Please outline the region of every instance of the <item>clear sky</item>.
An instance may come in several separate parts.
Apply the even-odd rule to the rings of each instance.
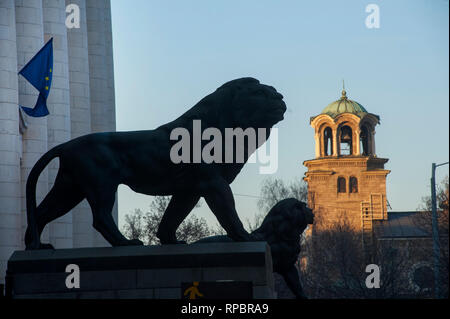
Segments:
[[[289,181],[302,178],[306,170],[301,162],[314,158],[314,131],[309,125],[309,118],[320,113],[328,104],[339,98],[344,78],[348,97],[362,104],[368,111],[381,116],[381,124],[376,127],[376,154],[390,159],[386,166],[391,172],[387,178],[387,197],[394,211],[416,210],[422,196],[429,195],[431,163],[447,162],[449,158],[449,6],[448,1],[352,1],[198,0],[186,1],[112,0],[112,9],[117,125],[119,131],[152,129],[174,119],[225,82],[239,77],[250,76],[274,87],[283,94],[288,110],[283,121],[277,125],[279,132],[279,169],[273,176]],[[261,181],[268,175],[259,175],[257,164],[247,164],[232,185],[233,193],[259,195]],[[134,193],[127,187],[119,186],[119,214],[121,218],[135,208],[147,209],[152,197]],[[235,196],[237,209],[242,221],[257,213],[256,198]],[[380,28],[368,29],[365,24],[367,4],[376,3],[380,9]],[[204,203],[194,212],[215,226],[216,219]],[[439,181],[448,173],[448,165],[438,168],[437,177]]]

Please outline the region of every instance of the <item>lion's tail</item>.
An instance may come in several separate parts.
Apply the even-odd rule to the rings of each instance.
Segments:
[[[40,243],[38,230],[36,218],[36,187],[38,179],[41,173],[52,159],[56,157],[60,156],[60,146],[57,146],[52,149],[43,155],[36,163],[31,170],[27,180],[26,187],[26,199],[28,232],[29,232],[25,239],[26,248],[28,249],[39,248],[34,246]]]

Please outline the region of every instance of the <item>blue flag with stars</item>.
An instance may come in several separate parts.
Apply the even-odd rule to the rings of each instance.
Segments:
[[[47,107],[47,98],[49,94],[52,80],[53,64],[53,38],[51,38],[45,45],[22,69],[19,73],[40,92],[34,108],[32,108],[21,106],[25,113],[33,117],[42,117],[49,114]]]

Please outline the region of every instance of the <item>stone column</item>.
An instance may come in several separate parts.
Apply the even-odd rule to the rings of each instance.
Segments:
[[[108,76],[106,58],[105,8],[106,0],[86,0],[87,7],[86,12],[87,20],[89,61],[90,85],[91,117],[91,128],[92,132],[107,132],[110,128],[110,117],[108,105],[109,100],[108,89]]]
[[[66,0],[66,6],[70,4],[77,4],[80,10],[80,28],[67,29],[68,44],[69,66],[70,102],[71,139],[91,133],[91,116],[89,79],[88,40],[87,35],[86,12],[86,0]],[[92,226],[92,215],[90,207],[86,200],[84,200],[72,210],[73,216],[73,248],[94,246],[94,230]]]
[[[17,70],[20,71],[25,64],[43,47],[44,43],[42,8],[42,0],[15,0],[15,7],[16,26],[17,40]],[[23,228],[22,239],[27,225],[26,212],[26,183],[29,173],[36,162],[47,150],[47,117],[34,118],[22,113],[27,126],[22,135],[21,183],[21,205],[22,227]],[[25,79],[20,74],[18,78],[19,92],[19,104],[28,107],[34,107],[38,97],[38,91]],[[48,193],[48,168],[41,173],[37,184],[36,195],[36,201],[38,205]],[[42,242],[48,242],[49,238],[48,226],[46,227],[41,237]]]
[[[105,43],[106,53],[105,51],[106,59],[107,83],[107,95],[108,97],[107,112],[109,120],[108,131],[116,131],[116,121],[115,98],[114,69],[113,54],[112,22],[111,15],[111,7],[110,0],[105,0]],[[116,200],[112,212],[113,217],[117,225],[118,223],[118,198],[116,192]]]
[[[371,154],[374,156],[376,156],[375,139],[375,129],[373,129],[370,133],[370,146]]]
[[[13,0],[0,0],[0,114],[0,283],[4,284],[4,279],[8,259],[13,252],[21,248],[21,234],[20,196],[19,135],[18,91],[17,72],[17,60],[16,37],[15,14],[15,6]]]
[[[105,0],[105,43],[106,53],[105,51],[106,59],[107,85],[108,106],[109,131],[116,131],[116,123],[115,100],[114,70],[113,55],[113,45],[112,32],[111,9],[110,0]]]
[[[354,155],[361,155],[360,144],[360,129],[358,128],[355,129],[354,138],[354,143],[352,143],[353,145]]]
[[[115,102],[113,97],[114,87],[112,60],[112,43],[110,9],[109,0],[86,0],[86,8],[88,39],[89,63],[90,89],[91,115],[91,132],[106,132],[115,130],[115,107],[111,104]],[[95,246],[108,246],[108,244],[99,233],[95,233]],[[112,211],[113,216],[117,223],[117,202]],[[114,120],[114,127],[111,126]]]
[[[70,140],[71,134],[70,109],[68,56],[67,29],[65,23],[66,16],[65,7],[65,0],[44,0],[43,5],[44,37],[47,42],[53,36],[54,61],[53,66],[52,86],[48,100],[48,106],[50,114],[48,116],[48,149]],[[71,248],[73,245],[72,213],[70,212],[50,224],[50,242],[57,248]],[[49,163],[49,188],[52,187],[58,171],[59,165],[58,160]]]
[[[315,140],[315,157],[317,158],[321,157],[321,139],[320,135],[316,130],[314,138]]]
[[[333,156],[338,156],[339,151],[338,150],[339,145],[338,144],[338,132],[337,128],[333,128],[332,131],[333,148],[332,151]]]

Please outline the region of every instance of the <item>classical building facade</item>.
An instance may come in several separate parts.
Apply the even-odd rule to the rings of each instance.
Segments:
[[[29,172],[39,157],[54,146],[79,136],[94,132],[115,131],[115,103],[110,0],[0,0],[0,284],[4,282],[4,277],[7,261],[13,251],[24,248],[23,238],[26,224],[25,186]],[[68,214],[49,224],[42,235],[43,242],[50,242],[57,248],[107,246],[106,241],[92,228],[92,218],[89,207],[84,200]],[[31,118],[21,112],[19,105],[33,107],[39,94],[18,72],[43,46],[53,36],[54,60],[53,82],[47,104],[50,113],[47,117]],[[54,160],[40,176],[37,189],[37,203],[41,201],[52,187],[58,168],[58,161]],[[80,10],[80,27],[68,29],[66,25],[66,7],[70,4],[76,4]],[[112,214],[117,222],[117,204]]]
[[[360,103],[348,99],[346,91],[343,89],[341,98],[327,106],[319,115],[311,117],[310,124],[315,131],[315,159],[304,161],[307,171],[304,178],[308,185],[308,204],[321,219],[331,223],[345,216],[357,230],[372,231],[372,221],[387,219],[386,178],[390,171],[383,168],[388,159],[377,157],[375,150],[375,127],[380,123],[380,116],[368,112]]]

